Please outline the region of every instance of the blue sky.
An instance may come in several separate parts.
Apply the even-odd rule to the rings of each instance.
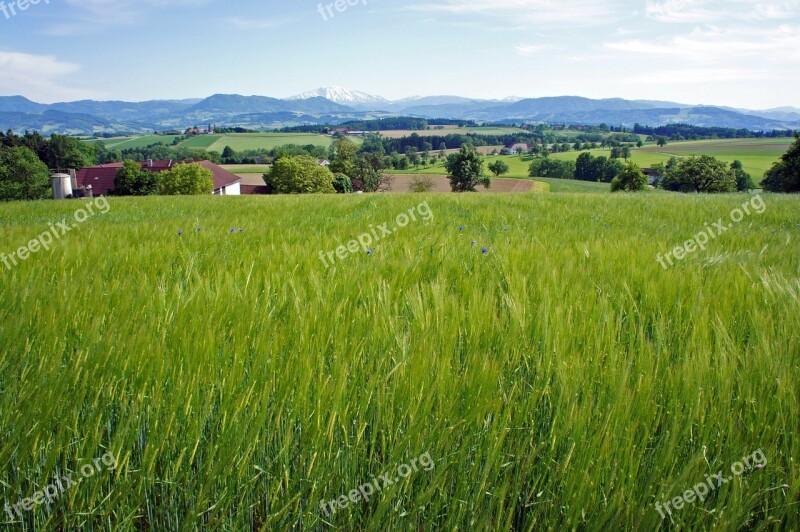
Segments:
[[[394,99],[415,95],[453,94],[478,98],[529,97],[576,95],[597,98],[655,99],[760,109],[800,104],[800,0],[351,0],[344,11],[324,8],[334,0],[289,0],[285,2],[196,0],[42,0],[22,11],[17,0],[0,0],[0,95],[20,94],[40,102],[92,99],[142,100],[205,97],[218,92],[286,97],[322,86],[338,85]]]

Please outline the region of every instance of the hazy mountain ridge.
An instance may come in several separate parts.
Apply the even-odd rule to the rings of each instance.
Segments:
[[[398,116],[413,116],[431,119],[441,118],[513,123],[534,122],[585,124],[632,125],[636,123],[654,126],[675,123],[759,130],[770,129],[800,129],[800,109],[789,107],[759,111],[648,100],[596,99],[574,96],[497,100],[484,100],[448,95],[406,98],[392,102],[381,97],[337,87],[319,89],[288,99],[232,94],[216,94],[203,99],[159,100],[136,102],[86,100],[82,101],[41,104],[20,96],[0,97],[0,129],[29,130],[77,134],[112,133],[119,132],[142,133],[155,130],[178,129],[211,123],[223,126],[238,126],[256,129],[302,124],[337,124],[348,120]],[[333,101],[319,94],[335,97],[341,102]]]

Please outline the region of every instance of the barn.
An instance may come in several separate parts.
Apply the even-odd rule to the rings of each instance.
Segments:
[[[77,188],[86,188],[91,187],[94,196],[107,195],[113,190],[116,174],[123,165],[121,162],[84,168],[76,172],[73,185]],[[241,178],[217,165],[209,161],[205,160],[196,163],[212,172],[214,184],[214,195],[221,195],[236,196],[241,195]],[[191,161],[180,162],[176,161],[160,161],[148,160],[140,163],[143,170],[159,173],[171,169],[176,165]]]

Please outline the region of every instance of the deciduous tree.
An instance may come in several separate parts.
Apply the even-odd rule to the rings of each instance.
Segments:
[[[201,195],[212,194],[214,189],[213,173],[199,164],[194,163],[192,164],[178,164],[169,170],[162,172],[158,175],[159,187],[159,193],[163,195]]]
[[[25,147],[16,147],[12,148],[0,149],[0,200],[6,201],[13,200],[34,200],[52,198],[50,175],[47,167],[36,155],[33,151]]]
[[[460,149],[458,153],[450,155],[447,159],[445,166],[448,172],[452,190],[455,192],[475,192],[478,185],[483,185],[488,189],[491,185],[491,178],[484,173],[484,160],[472,146],[465,145]]]
[[[328,168],[319,165],[316,159],[310,156],[297,156],[293,157],[284,157],[276,160],[270,172],[264,175],[265,182],[277,194],[296,194],[335,193],[336,191],[333,185],[334,175]]]

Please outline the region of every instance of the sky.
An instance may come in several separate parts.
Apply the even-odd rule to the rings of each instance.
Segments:
[[[488,99],[574,95],[595,98],[646,99],[758,109],[800,105],[800,0],[338,0],[296,0],[282,2],[252,0],[40,0],[0,0],[0,95],[21,95],[42,103],[88,99],[139,101],[154,99],[202,98],[219,93],[288,97],[324,86],[341,86],[393,99],[412,96],[451,95]]]

